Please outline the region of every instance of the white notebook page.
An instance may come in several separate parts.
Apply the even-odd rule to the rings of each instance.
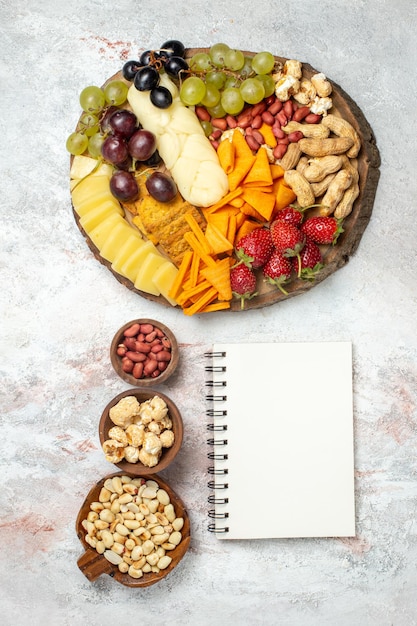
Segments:
[[[226,365],[226,373],[212,373],[213,380],[226,380],[226,387],[211,390],[218,396],[225,395],[228,400],[213,403],[213,409],[227,409],[227,416],[214,419],[214,423],[227,423],[227,431],[213,433],[216,439],[227,438],[227,445],[212,447],[217,452],[227,452],[227,460],[214,462],[216,469],[227,468],[227,476],[213,476],[217,483],[228,483],[228,490],[212,490],[215,497],[228,497],[228,504],[216,506],[216,514],[228,512],[228,518],[215,520],[217,528],[228,527],[229,532],[217,536],[222,539],[355,536],[352,382],[352,347],[350,342],[215,344],[212,351],[226,353],[225,358],[213,358],[213,365]]]

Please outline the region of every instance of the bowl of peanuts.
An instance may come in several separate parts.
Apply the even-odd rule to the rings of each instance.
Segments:
[[[173,374],[177,367],[179,359],[179,350],[175,336],[169,328],[161,322],[152,319],[144,318],[130,321],[123,325],[116,333],[111,343],[110,352],[111,363],[117,374],[126,382],[134,386],[147,387],[165,382]]]
[[[134,476],[125,472],[117,472],[104,477],[92,487],[79,511],[76,522],[76,532],[85,551],[78,559],[77,564],[82,573],[92,582],[103,574],[109,575],[118,582],[129,587],[145,587],[157,583],[169,574],[178,564],[187,552],[190,541],[190,521],[182,500],[162,478],[156,475],[151,478]]]
[[[107,461],[117,466],[120,471],[124,471],[134,475],[151,475],[166,468],[174,459],[178,453],[182,444],[183,436],[183,423],[181,414],[175,403],[166,395],[149,387],[125,390],[112,399],[103,410],[99,424],[99,437],[103,452]]]

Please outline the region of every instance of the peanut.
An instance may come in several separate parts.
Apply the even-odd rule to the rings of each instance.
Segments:
[[[298,204],[302,207],[306,207],[312,205],[315,201],[315,197],[310,184],[302,174],[293,168],[292,170],[287,170],[284,174],[284,179],[286,183],[290,186],[296,195]]]
[[[339,137],[348,138],[352,139],[352,144],[346,153],[349,158],[356,158],[360,150],[361,144],[360,138],[358,134],[351,124],[348,121],[333,114],[329,114],[323,119],[322,124]]]
[[[285,170],[291,170],[295,168],[300,158],[302,153],[297,143],[292,143],[288,145],[288,148],[280,163],[281,167]]]
[[[149,323],[140,324],[136,323],[126,329],[122,343],[117,346],[116,353],[121,359],[121,363],[122,371],[131,375],[138,380],[148,377],[154,378],[167,368],[157,368],[154,363],[157,360],[155,354],[160,351],[164,351],[164,356],[162,360],[168,364],[172,356],[172,348],[170,340],[167,338],[161,329]]]
[[[298,144],[303,153],[313,157],[322,157],[328,155],[337,155],[345,153],[353,144],[353,140],[349,137],[339,137],[333,138],[327,137],[329,138],[317,139],[309,139],[305,138],[299,141]]]
[[[336,172],[341,168],[343,161],[342,157],[338,155],[329,155],[311,160],[308,166],[304,171],[304,175],[309,182],[319,182],[325,178],[329,174]]]
[[[303,135],[303,137],[310,138],[326,138],[330,135],[330,130],[326,127],[321,124],[303,124],[299,122],[291,120],[283,129],[285,133],[291,133],[297,131],[301,132]]]
[[[321,214],[329,215],[334,212],[335,209],[341,200],[345,191],[350,185],[352,181],[352,174],[346,169],[341,169],[335,176],[331,182],[321,202],[325,207]]]

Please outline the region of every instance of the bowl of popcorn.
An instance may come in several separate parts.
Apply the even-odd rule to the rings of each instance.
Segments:
[[[176,567],[187,551],[190,543],[190,521],[182,500],[162,478],[156,475],[151,478],[137,476],[123,472],[118,472],[109,475],[98,481],[90,491],[80,509],[76,522],[76,532],[85,550],[76,563],[82,572],[91,583],[103,574],[109,575],[121,584],[131,587],[145,587],[156,583],[165,577]]]
[[[142,476],[156,473],[166,468],[175,458],[182,444],[183,434],[183,424],[181,414],[174,402],[165,394],[150,388],[143,389],[137,388],[124,391],[111,400],[103,411],[99,424],[99,438],[106,460],[117,466],[119,470]]]
[[[179,358],[179,350],[175,336],[167,326],[158,321],[147,318],[143,318],[130,321],[123,325],[115,334],[110,346],[110,357],[112,365],[118,375],[126,382],[134,386],[147,387],[165,382],[176,370]]]

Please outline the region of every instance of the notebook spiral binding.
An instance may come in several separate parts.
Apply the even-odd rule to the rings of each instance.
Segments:
[[[227,399],[227,395],[216,394],[215,389],[227,387],[227,381],[218,375],[226,374],[226,366],[213,363],[204,367],[206,372],[216,374],[215,380],[208,379],[205,386],[211,389],[207,390],[206,399],[207,403],[211,405],[217,402],[225,402]],[[219,447],[227,446],[228,442],[227,437],[222,436],[218,437],[214,436],[207,439],[207,444],[213,449],[208,452],[207,457],[210,461],[227,461],[228,457],[227,452],[218,451]],[[208,480],[207,486],[211,490],[216,491],[227,490],[229,485],[224,479],[222,480],[218,477],[226,477],[228,474],[228,469],[209,465],[208,470],[208,474],[216,478]],[[209,509],[208,514],[209,518],[216,521],[208,523],[208,528],[209,532],[223,534],[229,532],[229,527],[223,523],[219,525],[218,520],[225,520],[229,518],[229,513],[226,511],[220,511],[217,509]],[[209,406],[206,410],[206,416],[215,420],[221,418],[227,417],[227,410]],[[227,424],[210,421],[207,424],[207,431],[214,433],[227,433]],[[213,505],[223,505],[228,504],[229,500],[227,496],[223,497],[216,494],[210,494],[208,497],[208,503]],[[225,358],[226,352],[213,351],[204,353],[204,356],[210,359]]]

